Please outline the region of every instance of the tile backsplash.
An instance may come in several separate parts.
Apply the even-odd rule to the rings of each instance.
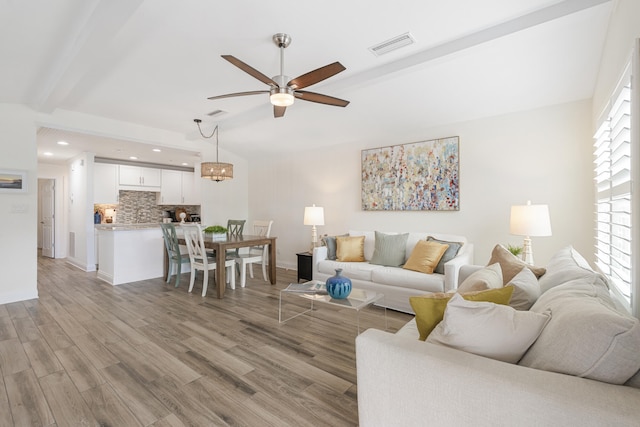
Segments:
[[[157,205],[156,196],[155,192],[119,190],[119,204],[115,205],[94,205],[94,211],[99,210],[102,215],[102,222],[105,223],[105,209],[115,209],[116,213],[114,223],[123,224],[146,223],[158,223],[162,222],[164,211],[169,210],[173,211],[177,208],[183,208],[190,214],[200,214],[200,206],[188,205],[172,206],[174,205]]]

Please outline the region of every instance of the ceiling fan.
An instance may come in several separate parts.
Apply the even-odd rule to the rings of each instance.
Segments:
[[[224,59],[260,81],[270,86],[269,90],[251,91],[234,93],[210,97],[208,99],[212,100],[224,98],[269,93],[271,103],[274,107],[274,118],[283,117],[287,107],[294,103],[294,98],[333,106],[346,107],[349,101],[313,92],[300,90],[340,73],[346,69],[341,63],[335,62],[292,79],[284,74],[284,49],[290,45],[292,39],[288,34],[278,33],[273,36],[273,40],[280,50],[280,74],[270,78],[252,67],[231,55],[221,55]]]

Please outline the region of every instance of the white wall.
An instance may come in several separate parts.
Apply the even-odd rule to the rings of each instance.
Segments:
[[[484,264],[489,260],[491,249],[498,243],[522,244],[522,237],[509,235],[510,206],[527,202],[549,204],[553,236],[532,238],[536,264],[544,265],[555,251],[570,243],[591,261],[592,233],[592,166],[590,124],[591,104],[588,100],[507,115],[431,128],[425,127],[419,135],[399,135],[392,141],[362,141],[358,143],[264,159],[249,163],[249,210],[251,219],[274,219],[273,234],[278,237],[278,265],[293,268],[296,264],[295,253],[306,250],[310,246],[311,227],[302,225],[304,208],[314,203],[325,208],[325,226],[319,228],[319,234],[341,234],[351,229],[362,230],[439,232],[464,235],[476,245],[475,263]],[[362,149],[438,138],[460,136],[460,210],[456,212],[382,212],[362,211],[360,203],[360,157]]]
[[[37,176],[36,153],[36,130],[33,111],[23,106],[0,103],[0,169],[23,170],[27,172],[27,192],[18,194],[0,193],[0,269],[2,273],[0,283],[0,304],[35,298],[38,296],[36,277],[37,271]]]
[[[94,244],[95,245],[93,214],[93,173],[94,155],[90,153],[83,153],[68,161],[69,186],[68,201],[68,223],[69,239],[67,260],[72,264],[86,271],[95,271],[96,265]],[[75,250],[70,250],[73,244]],[[73,232],[74,239],[70,238]]]

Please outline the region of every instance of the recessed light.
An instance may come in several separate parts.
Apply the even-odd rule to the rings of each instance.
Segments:
[[[135,156],[130,156],[129,159],[132,160],[136,160],[139,158]]]
[[[181,164],[184,166],[188,166],[188,163],[184,162]]]
[[[53,153],[49,152],[44,152],[43,155],[48,156],[53,156]]]
[[[69,143],[65,141],[58,141],[57,143],[58,145],[62,145],[64,146],[69,145]]]
[[[152,151],[157,152],[161,152],[161,149],[155,148],[153,149],[152,150]]]

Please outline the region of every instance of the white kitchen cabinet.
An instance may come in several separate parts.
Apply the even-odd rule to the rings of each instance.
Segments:
[[[94,163],[94,204],[117,204],[119,192],[118,189],[118,165],[102,163]]]
[[[161,169],[150,168],[138,166],[124,165],[119,165],[119,185],[123,186],[142,187],[148,187],[150,191],[159,191],[162,180],[161,175],[162,177]]]
[[[172,170],[162,170],[162,186],[156,202],[160,205],[196,205],[200,204],[200,188],[196,180],[193,172],[178,171]]]

